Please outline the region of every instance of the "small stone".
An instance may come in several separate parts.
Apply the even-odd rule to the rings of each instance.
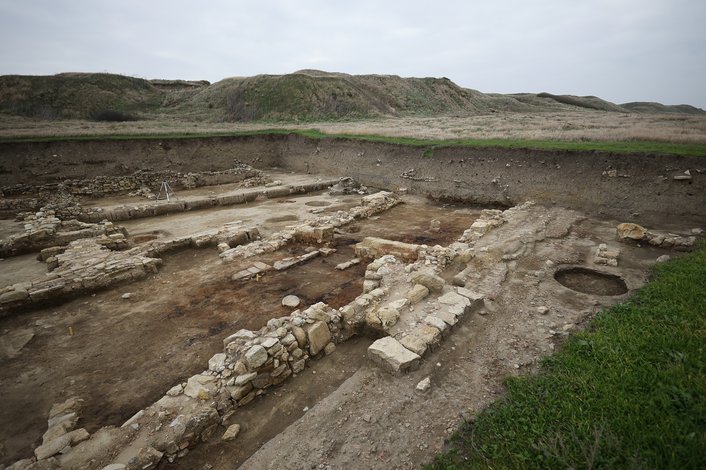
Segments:
[[[657,263],[661,263],[669,261],[672,258],[668,255],[660,255],[656,260]]]
[[[448,326],[443,320],[436,316],[432,315],[428,315],[423,321],[428,325],[438,329],[440,332],[444,333]]]
[[[430,377],[427,377],[422,380],[416,385],[416,390],[421,392],[423,393],[429,390],[431,386],[431,384]]]
[[[400,317],[400,314],[398,310],[388,306],[387,307],[383,307],[378,310],[377,316],[383,328],[386,329],[391,327],[395,325]]]
[[[235,379],[234,384],[235,386],[239,387],[244,385],[251,381],[257,376],[257,372],[253,372],[242,375],[240,375]]]
[[[175,397],[179,395],[183,392],[183,387],[181,384],[177,384],[171,388],[166,392],[166,395],[173,397]]]
[[[101,470],[125,470],[126,468],[126,464],[114,463],[103,467],[102,468]]]
[[[226,354],[222,353],[216,353],[208,362],[209,370],[214,372],[218,372],[222,371],[225,367]]]
[[[537,313],[538,313],[542,315],[547,315],[549,312],[549,308],[545,306],[541,306],[537,307]]]
[[[328,343],[324,349],[324,351],[325,355],[329,355],[333,353],[336,349],[336,347],[335,343],[331,342],[329,343]]]
[[[267,349],[269,349],[275,346],[275,345],[279,343],[279,341],[277,338],[267,337],[259,344],[262,346]]]
[[[234,425],[230,425],[224,433],[222,437],[223,442],[224,441],[231,441],[235,439],[238,435],[240,431],[241,428],[239,424],[232,424]]]
[[[285,307],[291,308],[295,308],[299,306],[301,302],[300,298],[295,295],[286,295],[282,300],[282,305]]]
[[[132,293],[125,293],[121,295],[121,298],[125,300],[130,299],[132,297]]]

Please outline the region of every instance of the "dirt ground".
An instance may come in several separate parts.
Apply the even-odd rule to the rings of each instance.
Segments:
[[[373,219],[360,221],[341,230],[334,245],[338,252],[282,272],[269,273],[256,282],[233,282],[229,276],[257,260],[267,262],[304,252],[305,246],[292,245],[288,250],[248,260],[248,264],[222,264],[215,249],[187,250],[166,256],[160,272],[148,279],[54,305],[26,310],[0,320],[0,334],[7,335],[14,331],[29,331],[34,335],[15,358],[4,358],[0,374],[5,405],[0,411],[0,462],[7,463],[29,456],[46,429],[46,416],[51,405],[73,395],[85,399],[80,424],[90,432],[106,425],[120,425],[137,411],[159,398],[169,387],[204,369],[208,359],[223,348],[222,338],[242,328],[259,329],[268,319],[290,313],[280,302],[285,295],[296,294],[306,306],[323,300],[333,307],[345,305],[362,291],[364,264],[342,271],[334,270],[335,265],[354,258],[352,245],[366,236],[380,236],[403,241],[448,244],[475,220],[479,209],[441,205],[410,197],[405,203]],[[264,235],[305,217],[311,209],[334,211],[357,204],[361,196],[330,196],[323,193],[130,221],[124,224],[139,242],[155,237],[180,236],[235,220],[258,226]],[[308,381],[290,387],[302,389],[305,397],[323,397],[358,368],[366,339],[341,346],[341,357],[323,361],[317,367],[337,369],[343,363],[347,372],[328,376],[326,382]],[[44,267],[30,255],[4,260],[2,285],[16,281],[10,270],[29,278]],[[263,439],[284,429],[286,420],[277,420],[276,424],[265,426],[248,447],[251,453]],[[441,232],[428,231],[431,219],[441,220]],[[256,405],[250,413],[255,417],[264,406]],[[282,394],[289,384],[273,393]],[[128,300],[121,297],[126,293],[132,294]],[[352,358],[344,357],[349,349]]]
[[[529,248],[501,277],[492,267],[479,266],[471,283],[486,296],[482,310],[464,317],[436,351],[423,358],[420,369],[400,378],[387,374],[366,358],[367,347],[376,338],[361,336],[339,345],[336,351],[238,411],[229,421],[242,425],[237,440],[227,443],[215,438],[192,449],[174,463],[161,462],[162,469],[301,468],[414,468],[430,460],[461,421],[469,418],[503,394],[503,378],[536,370],[539,359],[554,352],[571,332],[583,327],[601,307],[623,300],[647,281],[648,268],[665,250],[621,244],[615,240],[615,220],[592,219],[574,212],[537,207],[518,227],[493,230],[485,248],[521,241]],[[270,319],[291,313],[280,302],[285,295],[296,294],[305,306],[322,301],[337,309],[363,292],[364,262],[341,272],[334,267],[354,257],[353,245],[368,235],[412,243],[447,246],[455,241],[482,213],[479,207],[445,204],[414,196],[404,196],[404,203],[376,216],[338,228],[332,246],[337,251],[281,272],[269,272],[255,281],[232,281],[231,275],[259,260],[266,263],[307,252],[307,246],[295,244],[277,252],[223,265],[215,248],[189,249],[167,255],[159,272],[147,279],[90,295],[36,308],[26,308],[0,320],[0,343],[25,343],[3,357],[0,378],[4,406],[0,407],[0,465],[29,456],[42,439],[50,406],[74,395],[84,399],[79,425],[92,432],[105,425],[120,425],[136,412],[160,398],[172,386],[205,369],[209,357],[223,350],[223,338],[242,328],[258,329]],[[359,204],[360,195],[332,196],[324,192],[123,222],[136,243],[191,234],[238,220],[258,227],[263,237],[306,218],[314,211],[333,212]],[[585,294],[562,286],[554,277],[555,265],[591,265],[592,254],[599,242],[621,247],[619,268],[598,268],[623,279],[629,292],[602,290],[606,285],[581,276],[568,281],[593,290]],[[32,254],[1,261],[0,286],[42,275],[45,268]],[[430,376],[432,387],[425,395],[415,390],[416,383]],[[196,189],[192,195],[226,191],[228,187]],[[118,197],[93,202],[102,206],[126,202]],[[0,223],[3,234],[18,226],[14,221]],[[460,268],[452,264],[443,275],[449,280]],[[693,227],[649,227],[685,231]],[[440,231],[431,230],[433,219],[440,223]]]

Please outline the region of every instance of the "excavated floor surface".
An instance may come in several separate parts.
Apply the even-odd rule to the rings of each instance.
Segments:
[[[353,245],[367,235],[445,245],[457,238],[479,213],[478,208],[445,207],[420,198],[410,198],[404,203],[370,220],[362,220],[341,229],[332,246],[338,251],[284,271],[268,273],[257,282],[232,282],[231,275],[254,261],[267,262],[304,253],[307,247],[299,244],[240,263],[222,264],[215,248],[191,249],[164,256],[164,264],[159,273],[145,280],[49,306],[28,310],[0,319],[0,334],[29,330],[34,336],[14,358],[4,358],[0,374],[6,405],[0,411],[0,440],[4,445],[0,462],[11,462],[30,454],[46,429],[46,416],[51,405],[73,395],[85,399],[80,425],[91,432],[105,425],[119,425],[137,411],[159,398],[169,387],[202,370],[207,360],[222,349],[222,338],[242,328],[258,329],[271,318],[291,312],[280,304],[285,294],[299,295],[304,306],[323,301],[334,307],[345,305],[362,292],[364,263],[340,272],[334,266],[354,258]],[[244,225],[256,225],[264,236],[311,215],[310,210],[337,211],[359,204],[360,195],[330,197],[326,192],[122,222],[137,243],[156,238],[186,235],[241,219]],[[337,371],[341,360],[347,372],[321,373],[328,380],[305,382],[275,390],[278,395],[288,388],[302,391],[306,397],[322,397],[359,367],[367,339],[361,339],[341,346],[341,352],[317,366]],[[41,276],[47,267],[32,254],[3,260],[2,285]],[[254,451],[254,443],[283,429],[287,420],[279,420],[261,429],[263,433],[249,448]],[[429,228],[432,219],[441,221],[441,230],[433,233]],[[290,410],[294,419],[298,406]],[[126,293],[132,294],[128,300],[121,297]]]
[[[423,358],[420,369],[402,377],[389,376],[366,358],[366,349],[375,338],[359,336],[339,345],[334,353],[310,364],[309,368],[238,411],[231,421],[242,425],[240,437],[230,443],[215,439],[195,447],[183,458],[171,464],[162,461],[160,468],[304,468],[415,468],[438,452],[453,429],[499,396],[505,376],[534,370],[538,359],[553,352],[570,332],[582,327],[601,307],[625,299],[629,294],[609,296],[579,293],[559,284],[548,266],[581,265],[592,267],[592,253],[600,242],[620,248],[619,268],[598,268],[621,277],[631,291],[645,283],[650,265],[667,250],[618,243],[615,239],[615,221],[593,219],[554,208],[528,215],[528,226],[545,216],[547,229],[519,259],[508,261],[507,276],[487,287],[486,303],[481,311],[464,317],[437,351]],[[137,411],[159,399],[171,386],[204,369],[210,356],[223,350],[222,339],[241,328],[258,329],[270,319],[291,312],[280,304],[283,297],[293,293],[301,298],[303,307],[322,301],[337,309],[362,293],[365,262],[340,272],[335,266],[354,257],[353,245],[368,236],[421,244],[446,246],[454,242],[479,216],[480,208],[435,203],[419,197],[404,196],[404,203],[382,214],[338,229],[332,247],[338,251],[281,272],[268,272],[256,281],[231,281],[231,275],[257,261],[268,262],[307,252],[307,245],[291,244],[284,250],[225,265],[214,248],[190,249],[166,255],[160,272],[144,280],[47,306],[25,309],[0,320],[2,340],[20,332],[32,338],[11,357],[4,357],[0,375],[4,406],[0,408],[0,464],[30,456],[46,428],[47,412],[52,405],[74,395],[85,399],[79,425],[92,432],[104,425],[120,425]],[[323,192],[123,222],[135,243],[195,233],[238,220],[257,227],[264,236],[305,219],[313,209],[325,213],[349,208],[359,203],[360,195],[332,197]],[[31,254],[2,261],[1,285],[37,276],[45,267]],[[513,233],[498,231],[494,243],[514,245]],[[432,387],[425,395],[415,391],[416,383],[430,376]],[[194,195],[213,193],[229,188],[210,187],[194,191]],[[442,275],[450,280],[458,271],[452,264]],[[135,202],[116,198],[95,205]],[[2,231],[11,229],[13,222],[3,220]],[[432,220],[439,220],[440,231],[431,230]],[[493,283],[481,278],[472,281],[481,286]]]

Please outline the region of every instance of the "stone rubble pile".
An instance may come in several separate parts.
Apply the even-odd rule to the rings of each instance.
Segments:
[[[356,194],[363,195],[370,194],[368,188],[362,185],[357,181],[350,177],[341,177],[337,183],[333,185],[329,188],[329,195],[334,196],[345,195],[349,195]]]
[[[105,244],[115,243],[122,234],[114,234],[103,238],[89,238],[73,241],[61,252],[48,256],[46,260],[52,269],[45,277],[32,281],[13,284],[0,291],[0,307],[8,308],[24,304],[40,302],[55,298],[86,293],[105,287],[141,279],[157,271],[162,262],[160,258],[145,257],[139,247],[124,251],[112,251]]]
[[[621,223],[616,228],[617,237],[619,241],[637,243],[647,243],[653,246],[665,248],[669,248],[681,251],[686,251],[692,248],[696,242],[697,236],[702,234],[701,229],[694,229],[691,236],[685,236],[669,233],[652,232],[637,224],[631,223]]]
[[[287,227],[283,230],[275,233],[263,240],[222,252],[220,256],[225,263],[232,262],[237,259],[250,257],[273,252],[295,241],[303,243],[330,243],[333,239],[334,229],[350,223],[355,220],[366,218],[385,211],[401,202],[398,196],[390,192],[382,191],[371,195],[365,196],[361,199],[361,205],[354,207],[347,211],[339,211],[335,214],[329,215],[321,215],[305,221],[301,224]]]
[[[95,223],[83,223],[74,219],[68,220],[62,220],[56,216],[55,212],[50,210],[29,215],[24,218],[24,231],[10,236],[8,239],[0,241],[0,257],[7,257],[25,253],[39,251],[44,248],[65,245],[72,241],[84,238],[89,238],[101,236],[110,236],[114,234],[126,234],[125,229],[109,222]]]
[[[605,265],[614,267],[618,266],[618,258],[620,254],[620,250],[616,248],[609,248],[604,242],[598,246],[594,255],[594,263],[600,265]]]

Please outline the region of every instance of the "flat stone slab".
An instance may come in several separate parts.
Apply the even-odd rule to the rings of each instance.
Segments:
[[[396,375],[401,375],[407,372],[418,368],[421,357],[417,354],[403,347],[402,344],[393,338],[388,336],[375,341],[368,349],[368,354],[371,360],[387,371]]]
[[[436,328],[427,324],[423,324],[416,327],[406,336],[400,340],[401,345],[420,356],[424,355],[427,351],[427,350],[436,348],[440,342],[441,332]]]

